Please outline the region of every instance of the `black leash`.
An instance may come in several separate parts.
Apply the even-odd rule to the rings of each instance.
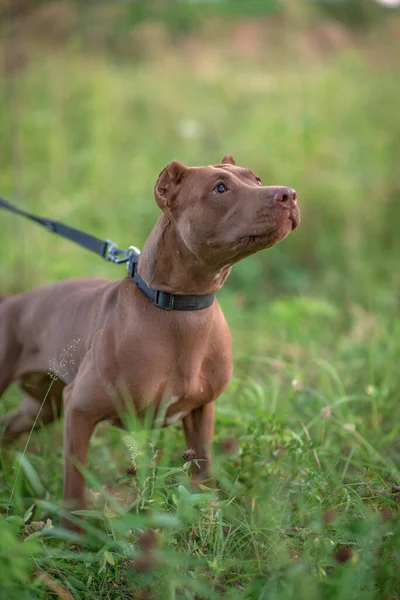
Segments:
[[[0,198],[0,207],[14,213],[25,217],[43,226],[51,232],[59,235],[81,246],[98,254],[106,259],[108,243],[97,238],[89,234],[84,233],[78,230],[53,220],[39,217],[20,209]]]
[[[111,240],[103,240],[54,220],[40,217],[18,208],[1,198],[0,199],[0,207],[11,212],[24,217],[44,227],[49,231],[73,242],[99,255],[104,259],[115,264],[128,263],[128,276],[133,279],[140,290],[160,308],[167,310],[185,310],[190,311],[203,309],[211,306],[214,299],[214,294],[200,295],[190,295],[172,294],[151,288],[147,285],[137,272],[137,268],[140,252],[136,247],[130,246],[127,250],[119,249]]]

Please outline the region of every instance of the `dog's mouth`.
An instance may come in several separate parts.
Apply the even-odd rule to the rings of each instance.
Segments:
[[[297,205],[296,205],[289,210],[289,219],[291,223],[291,230],[293,231],[299,227],[300,223],[300,211]]]
[[[294,214],[290,214],[289,217],[289,219],[291,223],[291,227],[292,231],[293,231],[298,228],[299,224],[300,224],[300,220],[299,216]]]
[[[262,234],[243,236],[239,241],[239,246],[245,249],[245,254],[248,255],[252,254],[260,250],[265,249],[274,245],[283,237],[287,237],[281,231],[276,230],[276,232],[272,233],[270,232]]]
[[[287,217],[290,224],[290,231],[293,231],[299,227],[300,223],[300,215],[299,211],[291,211],[277,227],[275,232],[273,234],[271,231],[265,232],[258,234],[250,235],[242,238],[241,241],[252,244],[256,243],[261,243],[265,242],[269,240],[273,240],[273,244],[276,243],[276,237],[280,237],[280,234],[286,231],[285,236],[288,235],[286,225],[287,221],[284,221]]]
[[[237,240],[236,249],[237,254],[235,258],[235,263],[240,260],[263,249],[270,248],[287,237],[290,233],[299,227],[300,223],[300,214],[299,210],[290,210],[285,214],[281,214],[280,218],[274,227],[268,230],[255,233],[249,233],[241,237]]]

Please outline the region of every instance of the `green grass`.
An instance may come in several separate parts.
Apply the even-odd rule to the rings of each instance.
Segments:
[[[151,192],[157,174],[173,157],[189,165],[216,163],[227,151],[257,172],[266,184],[284,183],[297,189],[303,217],[302,227],[282,244],[236,266],[219,297],[232,330],[236,374],[228,391],[218,401],[214,455],[219,492],[190,490],[187,465],[183,462],[184,440],[179,425],[151,433],[134,424],[129,437],[103,424],[94,436],[89,459],[89,511],[85,544],[79,548],[57,526],[62,487],[62,422],[34,434],[0,456],[0,596],[9,599],[58,597],[38,575],[43,571],[76,599],[159,598],[204,598],[298,600],[399,599],[400,519],[393,485],[400,484],[400,374],[399,263],[398,208],[400,191],[397,168],[400,126],[397,102],[399,92],[398,47],[383,30],[327,54],[307,45],[315,30],[282,28],[277,35],[272,26],[263,50],[251,58],[241,58],[229,36],[222,42],[203,30],[195,48],[166,42],[140,61],[84,52],[79,36],[52,50],[31,52],[25,69],[2,81],[0,123],[0,194],[26,208],[116,241],[121,246],[142,245],[158,214]],[[123,277],[125,268],[112,266],[22,220],[0,213],[0,291],[15,292],[68,277],[90,276]],[[19,391],[11,388],[1,402],[3,414],[19,401]],[[44,530],[35,531],[31,522],[51,520]],[[124,477],[133,460],[137,467],[137,477]],[[149,551],[145,550],[147,529],[156,531],[156,542],[148,537]]]

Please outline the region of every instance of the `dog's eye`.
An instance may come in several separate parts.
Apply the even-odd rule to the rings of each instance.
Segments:
[[[220,183],[215,187],[215,191],[219,194],[221,194],[227,191],[227,190],[226,186],[222,183]]]
[[[256,180],[258,184],[259,185],[261,186],[262,185],[261,178],[257,176],[256,175]]]

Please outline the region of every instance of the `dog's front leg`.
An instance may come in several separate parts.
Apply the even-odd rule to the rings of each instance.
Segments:
[[[212,473],[212,442],[214,433],[215,411],[214,402],[212,401],[195,409],[183,419],[183,423],[187,447],[194,450],[199,461],[199,466],[193,464],[192,469],[192,481],[195,485],[201,483],[205,482],[209,484],[213,484]]]
[[[72,392],[65,403],[64,428],[64,499],[65,509],[69,511],[85,509],[86,505],[85,496],[85,488],[86,484],[84,472],[86,467],[87,457],[90,439],[95,429],[96,423],[92,415],[83,409],[79,404],[79,398]],[[66,517],[61,520],[62,526],[69,529],[80,531],[80,528]]]

